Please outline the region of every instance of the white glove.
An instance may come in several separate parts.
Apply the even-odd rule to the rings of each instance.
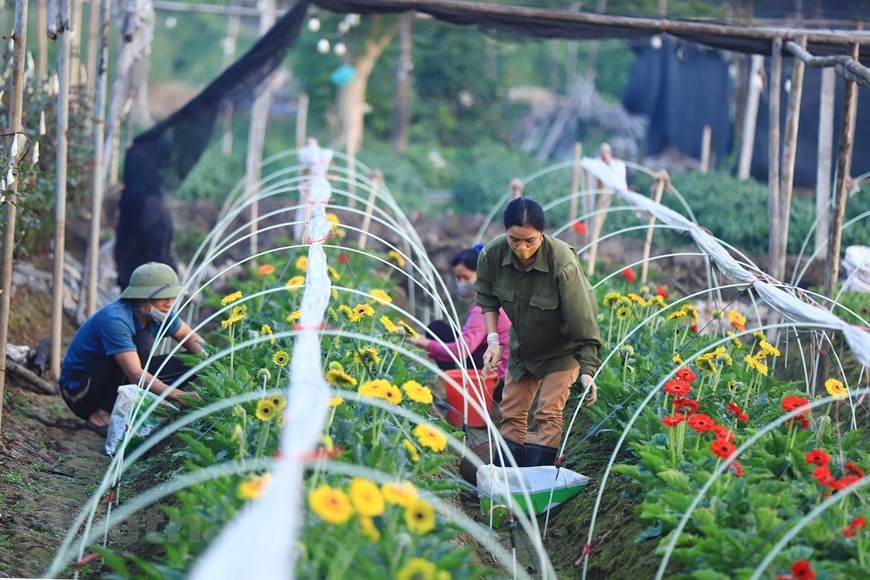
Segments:
[[[489,333],[487,336],[487,348],[483,355],[483,370],[485,375],[497,368],[501,360],[503,348],[499,342],[499,337],[498,333]]]
[[[597,386],[594,381],[592,376],[587,374],[581,374],[580,379],[580,383],[584,390],[588,389],[589,391],[586,401],[586,405],[589,406],[593,405],[597,400]]]

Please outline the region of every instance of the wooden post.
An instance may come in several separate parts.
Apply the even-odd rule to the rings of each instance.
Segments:
[[[271,84],[268,79],[264,84],[263,90],[258,94],[252,107],[248,141],[248,148],[246,160],[246,198],[251,201],[249,210],[250,220],[250,251],[252,255],[258,253],[258,231],[259,201],[258,197],[264,147],[268,116],[271,99]],[[259,31],[261,38],[271,27],[275,21],[275,0],[258,0],[258,6],[261,11]]]
[[[376,169],[372,172],[371,176],[372,186],[368,198],[359,238],[359,249],[364,250],[367,244],[368,234],[375,205],[377,194],[380,188],[383,184],[383,175],[381,171]]]
[[[105,162],[104,154],[105,124],[105,104],[107,92],[108,50],[108,39],[110,20],[110,0],[100,0],[98,8],[92,4],[92,10],[98,14],[99,28],[99,69],[94,71],[96,75],[93,136],[95,149],[94,158],[92,214],[90,226],[87,270],[88,274],[87,287],[87,316],[95,313],[97,309],[99,270],[99,250],[102,210],[105,188],[103,169]]]
[[[309,98],[305,92],[299,95],[296,119],[296,147],[300,148],[305,145],[307,136],[307,116],[308,112]]]
[[[782,38],[775,38],[772,44],[771,65],[769,88],[769,133],[768,178],[769,193],[768,197],[769,229],[769,258],[768,269],[773,277],[778,280],[782,279],[782,273],[777,271],[776,267],[779,263],[782,251],[781,244],[781,215],[779,190],[780,166],[780,103],[782,60]]]
[[[581,170],[582,148],[582,143],[575,143],[573,154],[571,192],[572,196],[569,203],[569,221],[573,222],[577,218],[578,207],[577,194],[579,190],[581,181]],[[575,233],[575,239],[578,237]]]
[[[741,139],[741,146],[738,170],[738,179],[744,180],[749,179],[755,135],[760,96],[762,89],[761,72],[763,64],[763,57],[759,55],[752,55],[747,91],[747,102],[745,112],[743,129]]]
[[[405,12],[400,18],[399,39],[399,56],[396,74],[396,99],[394,107],[393,132],[393,149],[396,154],[401,155],[406,152],[408,144],[408,131],[410,123],[411,92],[413,63],[412,51],[413,47],[413,31],[415,11]]]
[[[825,295],[831,299],[834,295],[839,272],[840,250],[842,238],[842,226],[847,198],[847,182],[851,168],[851,160],[854,141],[855,119],[857,107],[858,91],[857,85],[854,81],[846,79],[845,86],[843,124],[840,136],[834,204],[833,209],[833,219],[830,230],[830,236],[831,240],[828,246],[825,279]],[[850,47],[850,54],[854,60],[858,60],[860,45],[854,42]]]
[[[7,364],[5,355],[7,347],[14,248],[17,207],[18,180],[7,184],[8,190],[4,192],[2,208],[3,215],[2,256],[0,263],[0,354],[0,429],[2,433],[2,414]],[[28,4],[28,0],[16,0],[12,38],[13,43],[12,56],[12,91],[10,97],[9,127],[12,134],[9,162],[13,175],[17,175],[19,154],[17,145],[24,130],[22,122],[23,97],[25,85],[24,73],[25,63]]]
[[[823,68],[821,72],[819,131],[816,190],[816,224],[814,246],[815,252],[819,252],[827,244],[829,236],[831,195],[831,171],[833,152],[834,115],[836,74],[834,68]]]
[[[68,72],[71,86],[78,86],[81,82],[81,68],[80,64],[81,48],[81,25],[83,14],[82,0],[66,0],[71,4],[70,8],[71,12],[71,21],[67,31],[70,35],[69,48],[69,57]]]
[[[91,0],[89,10],[88,45],[87,63],[86,67],[87,77],[87,94],[91,97],[95,97],[97,78],[100,74],[97,69],[98,63],[98,57],[99,43],[101,35],[100,19],[102,14],[99,2],[95,0]]]
[[[596,194],[596,202],[593,209],[601,212],[594,216],[591,231],[591,238],[592,242],[590,248],[588,262],[588,276],[594,275],[595,269],[595,265],[600,235],[606,218],[606,213],[610,206],[612,199],[615,194],[613,190],[606,190],[608,191]]]
[[[55,224],[53,271],[53,290],[52,294],[50,371],[56,380],[60,375],[62,336],[65,242],[66,205],[67,189],[67,161],[68,141],[70,76],[69,65],[69,47],[70,39],[69,28],[70,8],[68,2],[62,0],[60,7],[61,23],[58,32],[57,42],[58,48],[58,59],[57,66],[59,90],[57,97],[57,130]]]
[[[800,117],[800,112],[805,63],[796,56],[793,60],[793,66],[784,140],[783,162],[781,180],[781,242],[782,254],[776,270],[780,275],[779,279],[783,279],[785,275],[788,247],[788,239],[790,216],[790,206],[792,197],[794,172]],[[799,42],[801,48],[806,48],[806,37],[802,37]]]
[[[232,12],[228,15],[227,22],[227,26],[223,44],[223,57],[222,68],[225,69],[233,62],[235,55],[238,36],[241,24],[241,18],[238,13]],[[222,149],[223,155],[227,157],[232,154],[233,142],[232,122],[233,120],[233,106],[232,101],[228,101],[222,108],[221,115],[223,128],[222,143]],[[232,0],[230,8],[239,8],[239,0]]]
[[[48,35],[48,0],[38,0],[37,11],[37,77],[40,81],[44,81],[47,77],[47,63],[48,49],[47,45]]]
[[[701,156],[699,169],[700,173],[705,174],[708,172],[710,164],[711,140],[711,127],[705,124],[702,132],[701,149]]]
[[[656,220],[655,216],[651,216],[648,223],[648,228],[646,235],[643,256],[643,260],[641,268],[641,276],[640,281],[641,285],[646,284],[648,275],[648,261],[650,256],[652,239],[654,232],[654,227]],[[656,173],[654,186],[655,188],[654,201],[660,204],[664,190],[670,179],[667,172],[662,171]]]

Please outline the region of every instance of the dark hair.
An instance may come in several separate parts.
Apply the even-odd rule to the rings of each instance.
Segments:
[[[455,267],[461,264],[472,271],[477,271],[477,263],[480,252],[480,248],[476,246],[475,247],[462,250],[454,256],[451,262],[451,266]]]
[[[543,232],[546,227],[546,220],[543,209],[540,204],[530,198],[520,197],[511,201],[505,209],[503,218],[505,229],[515,226],[529,226],[534,228],[539,231]]]

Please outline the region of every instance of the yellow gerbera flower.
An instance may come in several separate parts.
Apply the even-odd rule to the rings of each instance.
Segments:
[[[745,329],[746,318],[739,312],[735,310],[731,310],[728,314],[729,322],[733,328],[738,329],[736,330],[744,331]]]
[[[249,500],[258,499],[269,485],[271,478],[270,472],[240,483],[237,489],[237,494],[240,499],[245,500]]]
[[[439,576],[437,568],[435,564],[423,558],[416,557],[411,559],[408,563],[397,572],[396,580],[436,580]]]
[[[411,440],[407,439],[403,439],[403,445],[407,452],[412,462],[417,462],[421,459],[418,451],[416,447]]]
[[[307,271],[308,263],[307,256],[303,256],[299,257],[295,263],[296,268],[301,271]]]
[[[266,399],[258,401],[255,416],[260,420],[266,422],[273,420],[278,415],[278,411],[270,399]]]
[[[412,432],[422,446],[427,447],[433,451],[438,452],[443,451],[447,445],[447,441],[445,435],[431,425],[427,424],[418,424]]]
[[[293,323],[299,320],[301,316],[301,309],[298,309],[293,312],[287,316],[286,320],[290,323]]]
[[[340,225],[340,221],[338,217],[335,213],[326,213],[324,217],[331,223],[337,226]]]
[[[241,291],[237,291],[224,297],[221,301],[221,306],[225,306],[242,298],[243,295]]]
[[[395,250],[390,250],[387,255],[396,262],[399,267],[404,267],[406,263],[405,259]]]
[[[419,384],[418,382],[412,380],[406,382],[402,385],[402,389],[412,401],[424,404],[430,404],[434,400],[430,389]]]
[[[362,383],[358,391],[360,395],[373,398],[384,398],[384,390],[391,386],[389,382],[385,379],[376,379]]]
[[[274,395],[269,399],[275,408],[278,413],[286,407],[286,400],[285,396],[281,395]]]
[[[743,348],[743,344],[741,340],[737,336],[734,332],[730,331],[726,331],[726,335],[731,338],[731,342],[736,348],[741,349]]]
[[[410,531],[422,536],[435,528],[435,511],[431,504],[418,498],[404,509],[404,520]]]
[[[331,306],[327,308],[327,310],[329,317],[332,321],[337,323],[339,320],[338,312],[332,307]]]
[[[328,383],[337,387],[352,388],[356,386],[357,382],[354,378],[347,374],[343,370],[331,369],[326,372],[325,377]]]
[[[348,496],[341,490],[322,484],[310,493],[308,497],[308,503],[311,510],[327,523],[334,525],[339,525],[347,522],[353,515],[354,511]]]
[[[246,318],[247,305],[241,305],[233,307],[231,316],[235,318],[236,316],[240,320]]]
[[[305,276],[296,276],[292,277],[286,282],[285,287],[290,288],[297,288],[305,285]]]
[[[763,375],[766,376],[768,375],[768,367],[762,362],[751,355],[746,355],[744,358],[744,362],[751,368]]]
[[[379,355],[376,349],[371,347],[364,347],[357,349],[353,356],[355,362],[369,366],[379,364],[381,360]]]
[[[392,333],[398,333],[399,331],[398,327],[390,320],[388,316],[384,315],[379,320],[382,325],[383,325],[387,332]]]
[[[288,353],[283,350],[279,350],[273,354],[272,360],[274,364],[280,367],[286,366],[290,361],[290,357]]]
[[[381,390],[381,398],[392,404],[397,405],[402,402],[402,393],[400,389],[394,385],[390,384]]]
[[[336,407],[344,402],[345,400],[344,398],[336,396],[334,396],[329,399],[328,404],[329,408]],[[356,381],[352,379],[350,379],[354,381],[354,386],[356,382]]]
[[[363,535],[372,543],[376,543],[380,541],[381,535],[375,524],[373,519],[370,517],[361,516],[359,519]]]
[[[679,352],[672,357],[672,361],[676,363],[677,365],[681,365],[685,364]]]
[[[603,300],[603,305],[606,307],[613,305],[617,301],[618,301],[621,296],[618,292],[611,292],[606,294]]]
[[[622,320],[628,318],[631,314],[631,309],[628,307],[621,307],[616,310],[616,315],[617,319]]]
[[[344,369],[341,363],[337,361],[330,361],[327,368],[330,370],[338,370],[344,372]]]
[[[392,298],[388,294],[382,290],[378,289],[375,289],[370,292],[371,298],[378,302],[382,304],[388,304],[392,302]]]
[[[780,356],[781,354],[779,350],[766,340],[761,340],[759,344],[760,348],[764,352],[766,356]]]
[[[350,319],[353,322],[358,322],[367,316],[373,316],[375,312],[371,306],[367,304],[359,304],[353,308],[353,312]]]
[[[393,482],[395,483],[383,484],[381,490],[384,498],[387,503],[403,507],[407,507],[417,500],[418,495],[415,487],[409,482]]]
[[[348,320],[352,320],[353,318],[353,312],[350,307],[344,304],[343,304],[338,307],[339,312],[343,314]]]
[[[328,270],[328,274],[332,281],[336,282],[340,280],[341,276],[338,272],[333,266],[329,265],[327,266]]]
[[[385,512],[385,504],[383,496],[377,484],[363,478],[355,477],[350,481],[349,492],[351,502],[356,512],[362,516],[372,517],[380,515]]]
[[[401,327],[405,329],[406,331],[411,337],[416,338],[418,337],[418,333],[415,329],[405,322],[400,320],[398,323]]]
[[[849,390],[840,380],[833,378],[825,380],[825,387],[828,394],[839,400],[845,399],[849,394]]]
[[[268,336],[270,340],[270,344],[274,344],[276,341],[274,337],[274,334],[271,328],[268,324],[263,324],[260,331],[261,335]]]

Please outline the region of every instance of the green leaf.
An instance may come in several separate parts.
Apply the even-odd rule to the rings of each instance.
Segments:
[[[110,549],[98,545],[93,547],[94,551],[99,552],[107,565],[124,578],[130,578],[130,573],[126,567],[124,559],[121,555]]]
[[[756,507],[754,515],[757,526],[760,532],[769,532],[774,530],[781,522],[776,510],[766,507]]]
[[[676,469],[667,469],[657,473],[657,477],[658,477],[673,487],[680,490],[686,490],[689,486],[689,479],[687,475]]]
[[[663,532],[663,527],[661,523],[647,528],[635,537],[634,542],[639,543],[652,539],[656,538],[661,536]]]

